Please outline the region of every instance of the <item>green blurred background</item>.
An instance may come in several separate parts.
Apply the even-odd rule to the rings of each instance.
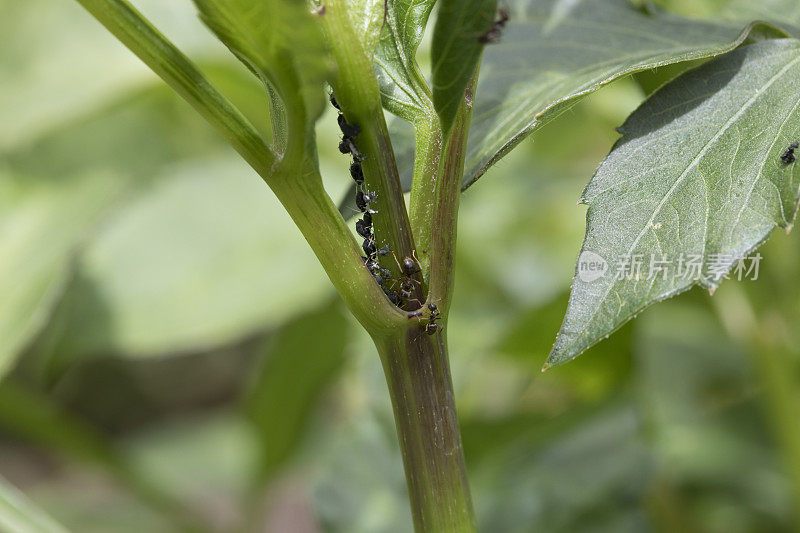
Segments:
[[[367,335],[347,315],[310,250],[264,184],[208,126],[73,1],[5,0],[0,4],[0,296],[0,343],[22,357],[0,388],[0,476],[69,529],[84,532],[174,532],[194,519],[214,531],[337,532],[403,532],[411,530],[402,466],[381,366]],[[562,318],[583,232],[585,208],[574,206],[581,190],[618,135],[613,131],[644,98],[643,87],[654,87],[679,71],[674,68],[621,80],[585,100],[537,132],[463,195],[459,233],[456,297],[449,326],[452,366],[473,494],[483,532],[667,531],[732,532],[792,531],[793,499],[787,457],[800,453],[784,443],[779,421],[794,417],[798,347],[800,254],[795,238],[776,233],[764,248],[759,280],[726,283],[712,298],[699,288],[652,309],[571,364],[539,373]],[[265,97],[248,75],[198,22],[190,0],[136,0],[135,5],[194,59],[261,129],[268,130]],[[347,159],[336,151],[337,122],[330,108],[318,127],[321,166],[330,195],[337,201],[348,191]],[[677,8],[707,14],[714,2],[676,2]]]

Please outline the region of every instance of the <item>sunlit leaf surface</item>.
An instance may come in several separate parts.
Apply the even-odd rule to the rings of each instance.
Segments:
[[[733,267],[735,276],[752,276],[759,260],[738,261],[763,241],[775,226],[789,228],[796,214],[800,173],[796,164],[781,159],[790,144],[800,139],[800,43],[792,39],[766,41],[739,49],[682,76],[658,91],[620,127],[622,136],[583,193],[582,201],[589,205],[586,234],[567,313],[548,363],[555,364],[569,360],[619,327],[646,306],[698,284],[713,290]]]

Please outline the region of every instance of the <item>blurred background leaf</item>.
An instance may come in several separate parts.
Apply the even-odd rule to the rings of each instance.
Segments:
[[[0,424],[0,473],[69,530],[93,533],[173,532],[174,521],[96,458],[66,424],[76,421],[157,492],[175,499],[211,531],[376,532],[411,531],[405,483],[384,377],[369,337],[342,311],[313,255],[261,182],[196,115],[73,3],[8,0],[0,5],[0,83],[0,189],[52,195],[45,214],[67,213],[36,239],[23,241],[35,258],[51,254],[34,243],[50,243],[49,233],[67,231],[78,218],[66,202],[79,198],[80,185],[110,194],[61,259],[64,297],[49,299],[39,333],[32,332],[15,369],[6,377],[6,424]],[[765,420],[762,383],[756,370],[760,349],[732,336],[706,292],[695,290],[649,311],[570,365],[539,372],[559,325],[584,230],[585,211],[574,202],[618,135],[613,131],[645,98],[640,85],[626,77],[600,90],[541,127],[489,171],[494,176],[461,196],[456,299],[448,325],[455,385],[473,491],[482,528],[493,531],[663,531],[738,532],[791,530],[793,500],[778,446]],[[799,248],[781,232],[764,245],[760,279],[721,286],[715,300],[737,287],[742,293],[722,306],[735,318],[758,315],[793,366],[786,372],[796,381],[800,359]],[[192,3],[138,0],[133,3],[191,55],[264,134],[271,135],[264,90],[199,21]],[[321,168],[331,195],[338,199],[350,185],[347,157],[339,155],[337,119],[329,106],[317,128]],[[28,259],[0,284],[13,287],[18,276],[41,268]],[[0,194],[0,221],[22,214]],[[285,404],[252,402],[256,394],[269,399],[278,392],[293,399]],[[264,485],[253,482],[267,460],[273,465]],[[310,323],[319,324],[303,343],[309,350],[294,348]],[[420,61],[427,62],[429,42],[423,39]],[[5,260],[4,233],[0,231],[0,265]],[[691,1],[696,12],[714,3]]]
[[[67,531],[54,521],[45,513],[32,504],[18,491],[0,477],[0,524],[5,530],[21,533],[55,533]]]

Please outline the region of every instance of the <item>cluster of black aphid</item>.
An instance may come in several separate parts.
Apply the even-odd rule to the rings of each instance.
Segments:
[[[800,143],[796,141],[791,143],[785,152],[781,155],[781,159],[783,163],[787,165],[793,163],[796,159],[794,151],[800,147]]]
[[[391,279],[391,272],[387,269],[381,267],[378,261],[378,257],[391,253],[388,247],[378,248],[373,230],[373,215],[378,212],[371,208],[377,197],[377,193],[365,189],[363,169],[361,164],[365,157],[357,148],[355,142],[356,138],[360,132],[360,126],[348,123],[341,112],[341,108],[332,93],[330,99],[331,104],[339,111],[338,122],[343,137],[339,145],[340,153],[351,154],[353,158],[350,168],[350,174],[356,185],[356,191],[355,202],[362,216],[356,222],[356,231],[363,239],[362,247],[364,254],[363,259],[367,268],[392,302],[399,306],[401,302],[399,295],[388,288],[388,284]]]
[[[507,10],[502,8],[498,10],[498,18],[494,20],[491,29],[482,34],[478,37],[478,41],[483,44],[493,44],[498,43],[506,24],[509,19],[509,14]]]
[[[432,335],[438,331],[439,327],[437,321],[440,317],[440,313],[435,303],[431,302],[427,303],[428,313],[428,321],[424,328],[425,333]],[[421,317],[425,314],[423,310],[418,310],[407,315],[409,319],[414,318]]]

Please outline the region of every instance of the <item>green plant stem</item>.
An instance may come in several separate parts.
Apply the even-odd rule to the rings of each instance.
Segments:
[[[393,406],[396,426],[402,453],[415,528],[416,533],[458,532],[469,533],[476,529],[455,405],[444,334],[441,330],[435,335],[427,335],[420,325],[412,325],[394,335],[385,337],[374,337],[382,362]]]
[[[361,260],[358,244],[329,196],[324,192],[321,178],[315,166],[308,164],[305,176],[287,175],[275,180],[272,189],[308,242],[335,287],[349,309],[366,330],[376,334],[388,333],[404,325],[407,321],[405,314],[389,302]]]
[[[268,176],[276,159],[275,155],[256,130],[238,109],[221,93],[216,89],[193,63],[156,29],[151,25],[147,19],[125,0],[76,0],[111,33],[135,54],[222,134],[226,139],[261,176]]]
[[[417,256],[421,266],[424,281],[428,284],[430,277],[430,266],[431,224],[436,204],[436,193],[437,177],[442,149],[442,134],[437,115],[432,109],[428,115],[418,120],[414,126],[415,134],[415,155],[409,212],[409,217],[418,251]]]
[[[285,159],[279,159],[244,116],[212,85],[190,60],[162,35],[134,8],[125,0],[76,0],[217,129],[273,190],[309,243],[332,282],[353,314],[369,331],[382,332],[398,327],[406,317],[390,303],[364,267],[358,247],[351,233],[325,191],[316,166],[309,163],[307,157],[296,149]],[[373,135],[374,139],[388,143],[388,133],[384,136]]]
[[[453,126],[446,137],[436,185],[435,204],[428,231],[431,239],[430,252],[430,284],[428,301],[437,302],[442,312],[446,317],[450,304],[454,278],[457,223],[460,195],[460,189],[463,173],[468,132],[472,114],[473,98],[477,75],[477,68],[459,107]]]
[[[328,42],[337,65],[337,72],[331,83],[337,100],[348,123],[357,125],[361,130],[356,139],[357,147],[367,157],[362,163],[366,188],[378,193],[377,201],[372,206],[379,213],[373,217],[374,232],[378,247],[388,245],[398,259],[413,256],[415,248],[392,145],[384,116],[379,87],[374,73],[371,54],[361,48],[359,39],[351,25],[347,2],[342,0],[328,0],[325,13],[321,18]],[[382,266],[389,269],[398,278],[400,274],[398,264],[390,257],[384,258]],[[414,298],[421,301],[423,297],[420,285],[416,285]]]

